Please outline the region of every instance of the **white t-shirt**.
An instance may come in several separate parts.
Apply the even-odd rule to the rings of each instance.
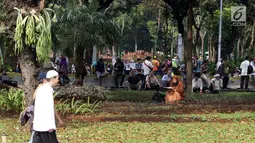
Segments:
[[[240,66],[241,70],[241,76],[245,76],[249,74],[247,74],[248,68],[248,67],[250,63],[248,60],[246,60],[242,62]]]
[[[55,118],[54,106],[53,93],[54,92],[52,87],[49,84],[45,83],[45,84],[38,88],[36,92],[36,96],[34,110],[34,114],[33,129],[36,131],[42,132],[47,131],[51,129],[56,129]]]
[[[203,88],[203,84],[201,79],[199,77],[196,81],[195,77],[192,81],[192,88],[200,88],[201,91]]]
[[[152,63],[150,61],[146,60],[143,62],[144,75],[147,75],[150,74],[151,70],[153,67]],[[145,65],[146,62],[146,65]],[[149,67],[151,67],[149,68]],[[146,65],[147,65],[147,66]],[[151,68],[151,69],[150,69]]]

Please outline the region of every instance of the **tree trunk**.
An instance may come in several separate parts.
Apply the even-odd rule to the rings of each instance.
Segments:
[[[254,20],[253,23],[251,36],[251,38],[250,49],[252,54],[253,54],[253,50],[254,36],[255,22]]]
[[[209,61],[213,61],[213,54],[212,41],[212,36],[210,36],[209,39]]]
[[[25,96],[25,107],[27,107],[32,104],[32,97],[36,87],[38,83],[36,79],[38,74],[36,68],[36,63],[34,60],[34,55],[31,47],[24,47],[24,49],[21,53],[18,58],[18,60],[20,64],[21,71],[23,83],[22,89],[24,90]]]
[[[90,46],[89,45],[86,49],[85,58],[85,62],[90,65],[91,63],[92,65],[92,58],[93,48]],[[84,55],[84,49],[82,54]],[[80,52],[79,54],[81,54]]]
[[[84,48],[81,46],[79,46],[74,49],[76,49],[75,51],[76,55],[75,58],[75,62],[76,78],[76,85],[81,85],[82,87],[83,83],[84,77],[86,70],[85,72],[84,62],[83,64],[84,57],[83,59],[84,55]]]
[[[204,33],[200,32],[201,42],[201,48],[202,50],[201,49],[203,59],[204,57],[204,39],[206,35],[207,32],[205,31]],[[205,60],[204,58],[203,60]]]
[[[135,35],[135,53],[137,50],[138,46],[137,39],[137,35]]]
[[[186,61],[187,65],[187,85],[188,93],[189,95],[192,91],[192,24],[193,20],[192,22],[193,11],[192,0],[189,0],[188,2],[189,6],[188,15],[188,20],[187,31],[188,29],[187,38],[187,44],[186,49],[187,47],[186,51],[188,52],[186,52],[187,62]]]

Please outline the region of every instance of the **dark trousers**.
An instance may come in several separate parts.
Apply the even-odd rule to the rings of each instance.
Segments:
[[[248,89],[249,77],[250,76],[241,76],[241,79],[240,88],[243,89],[244,81],[245,83],[245,89]]]
[[[209,88],[210,92],[214,94],[220,93],[219,92],[219,90],[215,90],[213,89],[213,85],[211,84]]]
[[[223,89],[226,89],[228,84],[229,79],[228,75],[225,75],[222,80],[223,80]]]
[[[36,130],[33,136],[33,142],[31,143],[58,143],[57,137],[56,136],[56,132],[54,131],[50,133],[51,132],[38,132]]]
[[[193,92],[197,93],[195,92],[200,92],[200,88],[198,88],[194,87],[193,90]]]
[[[120,85],[121,87],[123,83],[125,78],[125,74],[116,74],[115,76],[114,74],[115,85],[118,89],[119,85],[119,82],[118,81],[121,76],[121,80]]]

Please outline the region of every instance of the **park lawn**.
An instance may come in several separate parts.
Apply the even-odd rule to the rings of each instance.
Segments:
[[[142,142],[151,143],[188,142],[255,142],[255,137],[253,134],[255,131],[255,106],[254,101],[255,97],[254,93],[244,92],[225,92],[217,95],[211,94],[198,95],[196,94],[189,95],[181,104],[173,105],[155,104],[150,102],[153,92],[149,91],[134,91],[120,90],[118,91],[112,91],[108,97],[107,101],[101,103],[99,108],[95,112],[95,114],[77,115],[76,116],[70,115],[63,117],[66,127],[58,128],[57,133],[58,138],[61,143],[76,143],[80,142],[99,143],[144,143]],[[5,132],[8,134],[8,143],[22,143],[30,139],[30,135],[28,127],[20,127],[18,120],[18,115],[0,113],[0,133]]]
[[[255,138],[253,134],[255,131],[255,126],[254,122],[231,122],[227,123],[213,122],[191,122],[185,123],[163,122],[150,122],[146,123],[133,121],[134,122],[82,122],[80,121],[70,120],[65,122],[67,123],[66,128],[59,128],[57,132],[58,139],[62,143],[71,143],[84,142],[97,143],[102,142],[113,143],[117,142],[130,143],[139,143],[143,142],[150,143],[158,143],[181,142],[254,142]],[[1,125],[7,127],[5,131],[8,135],[8,142],[13,143],[20,143],[28,140],[30,136],[27,128],[20,127],[18,123],[16,118],[5,118],[1,120]],[[0,131],[3,132],[3,128]]]

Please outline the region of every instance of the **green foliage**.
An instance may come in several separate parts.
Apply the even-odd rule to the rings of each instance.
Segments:
[[[70,4],[64,11],[60,9],[61,13],[61,15],[58,22],[61,29],[65,29],[65,31],[69,31],[70,32],[72,37],[70,39],[76,48],[92,48],[95,44],[99,47],[111,46],[112,45],[118,43],[118,41],[120,37],[120,32],[118,24],[113,20],[109,17],[107,17],[104,13],[97,11],[98,5],[95,0],[94,0],[88,5],[77,6],[74,2],[74,4]]]
[[[63,101],[63,98],[59,100],[57,104],[56,105],[56,109],[63,115],[72,114],[74,115],[79,114],[94,113],[95,109],[98,107],[101,102],[102,101],[96,101],[92,103],[90,103],[90,98],[88,98],[86,103],[83,102],[83,100],[76,100],[74,96],[72,99],[73,100],[67,99]]]
[[[216,71],[215,72],[216,66],[215,62],[209,62],[208,67],[209,65],[209,70],[211,75],[214,75]]]
[[[18,12],[18,15],[16,23],[15,33],[14,37],[15,45],[15,53],[18,54],[23,50],[24,46],[24,45],[32,47],[32,46],[36,46],[36,52],[38,60],[41,61],[48,60],[52,45],[51,32],[51,18],[49,12],[50,11],[54,13],[54,11],[48,8],[42,10],[42,12],[37,17],[35,10],[30,11],[30,14],[23,18],[22,10],[15,8]],[[53,20],[54,19],[56,19],[54,14]],[[25,39],[22,37],[25,36]]]
[[[23,107],[23,99],[24,95],[23,91],[11,88],[9,90],[5,90],[5,89],[0,90],[0,106],[2,107],[1,110],[6,111],[13,111],[17,112],[22,111]]]
[[[85,86],[81,87],[61,87],[55,90],[60,92],[56,98],[61,99],[61,98],[68,99],[72,99],[74,96],[76,99],[87,100],[89,97],[91,101],[95,101],[99,100],[102,101],[106,99],[106,97],[109,93],[109,92],[106,88],[99,86]]]

